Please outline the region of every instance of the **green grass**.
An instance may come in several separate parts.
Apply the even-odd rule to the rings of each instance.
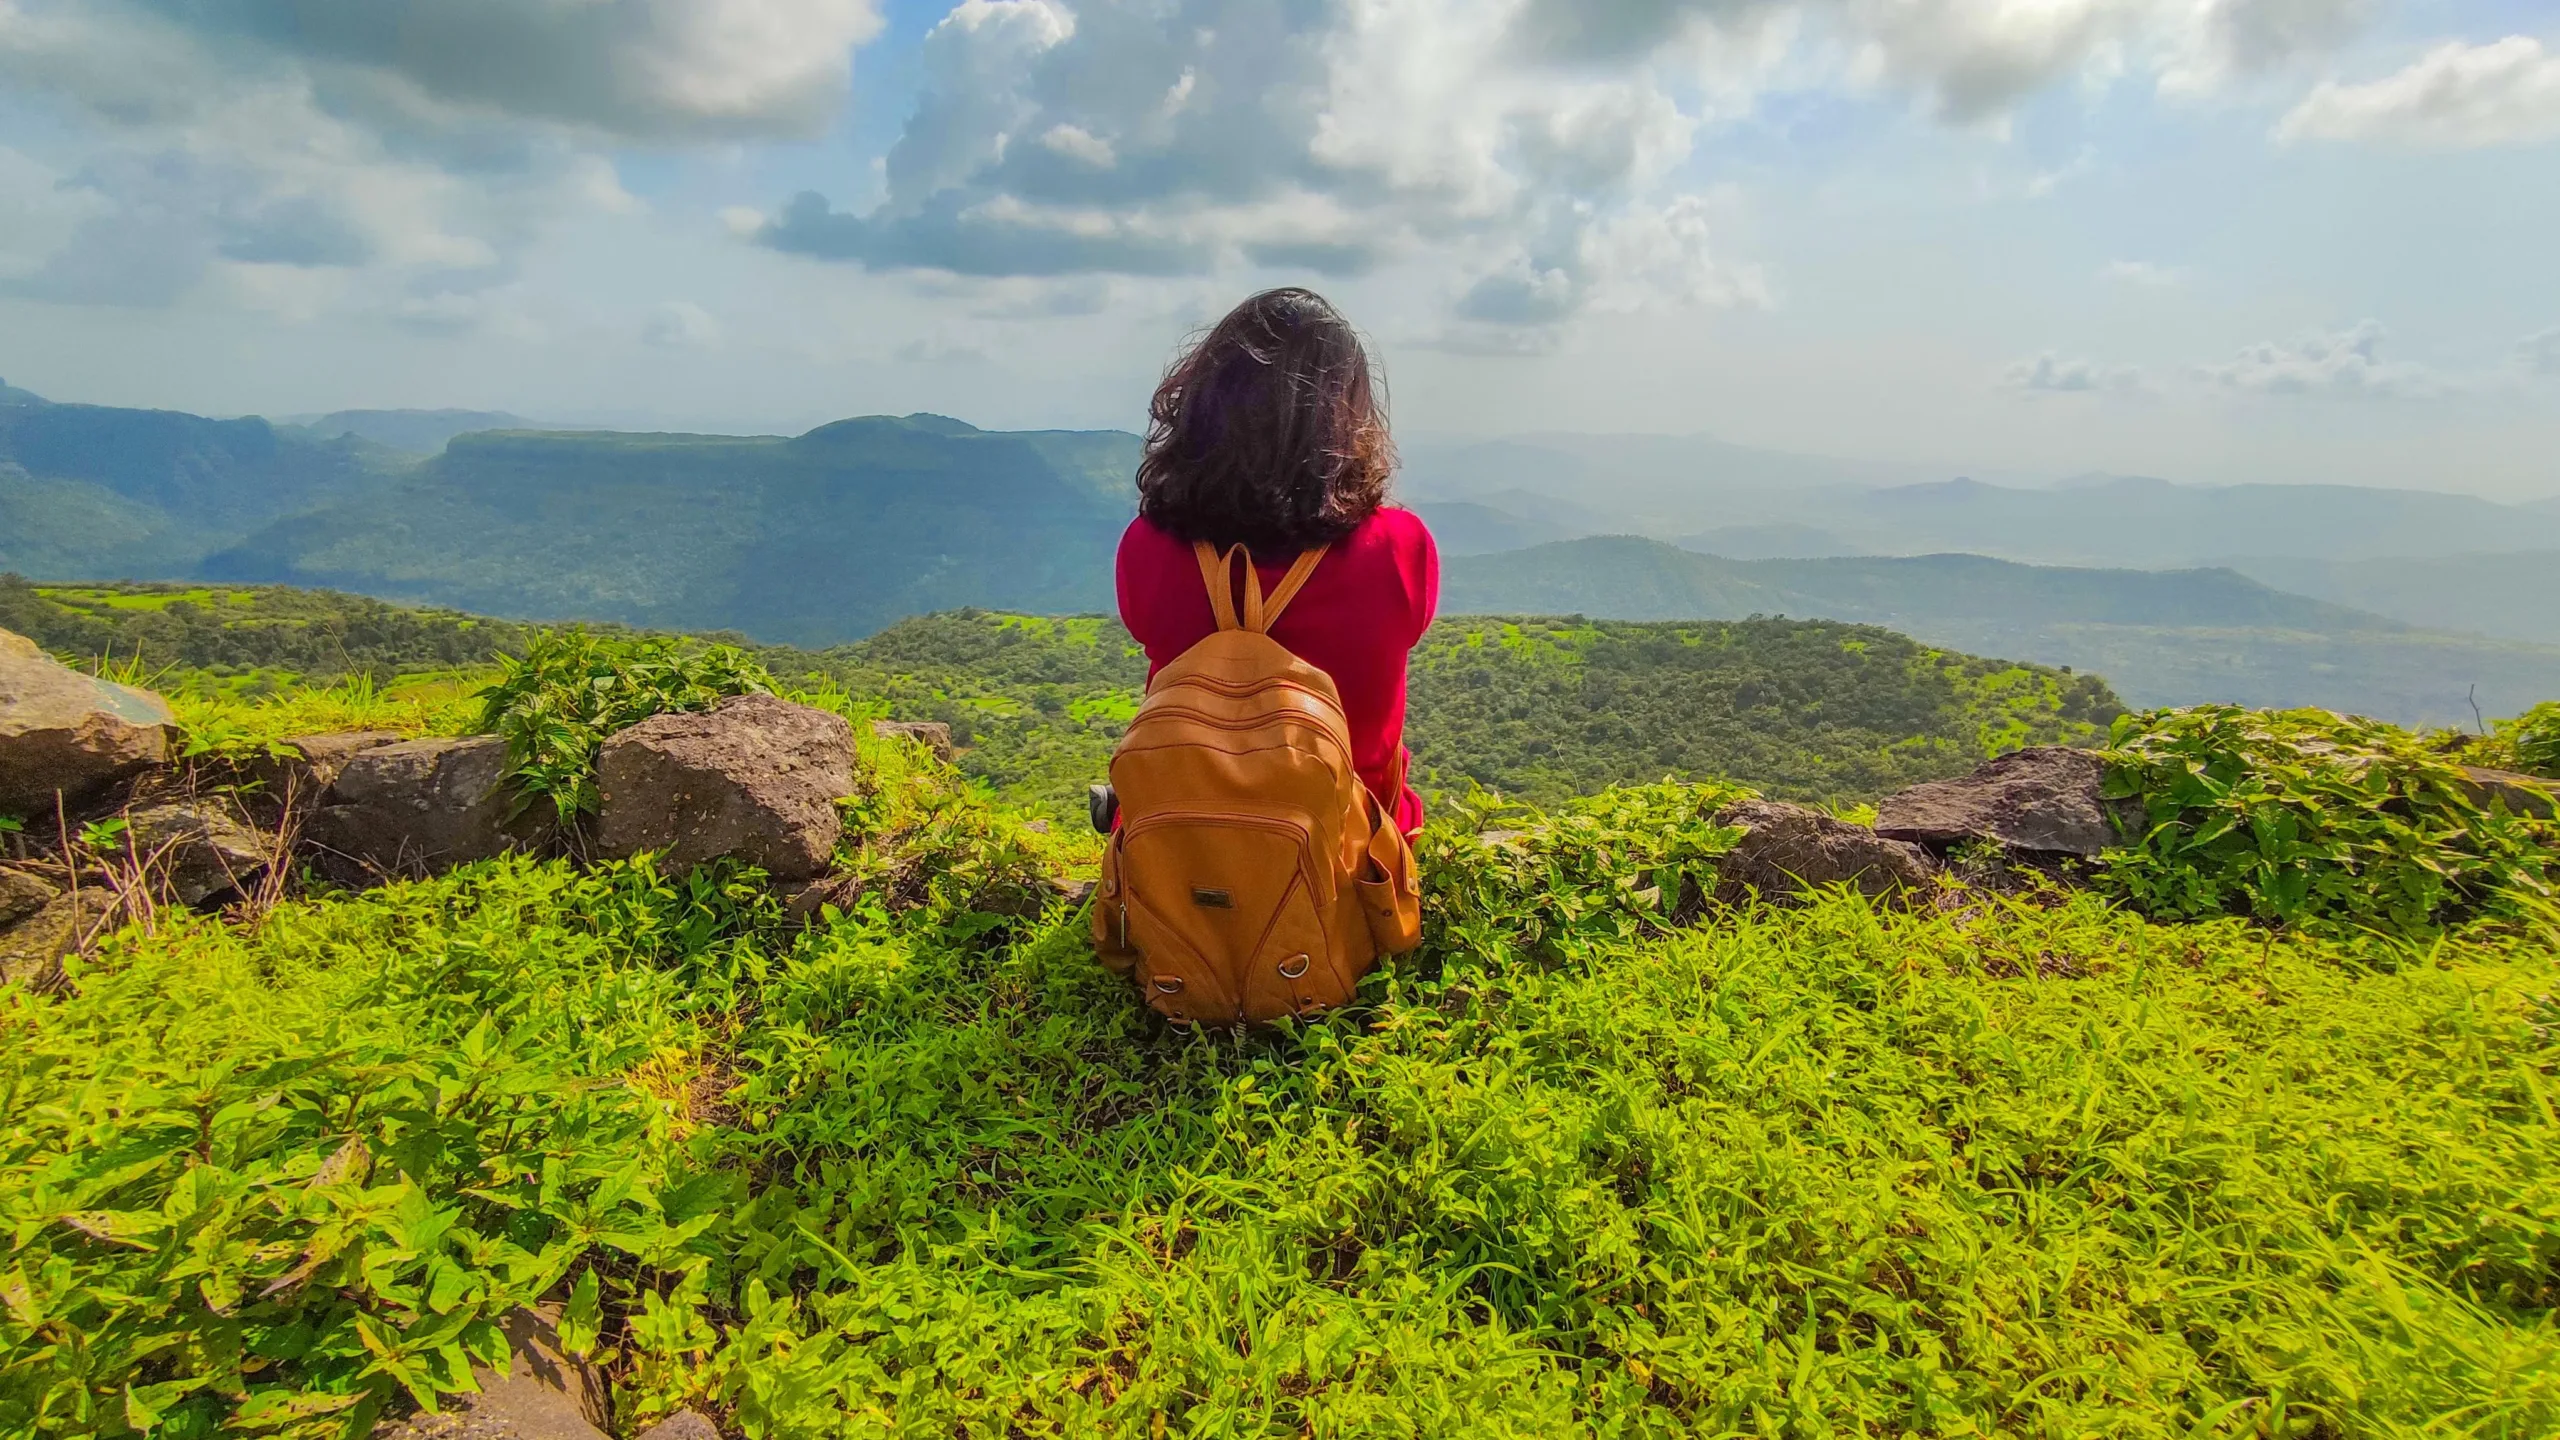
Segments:
[[[228,606],[248,607],[257,604],[254,592],[243,590],[214,590],[202,587],[189,588],[180,586],[115,588],[38,586],[35,594],[68,608],[93,612],[99,610],[145,612],[162,611],[175,602],[203,607]]]
[[[1729,790],[1618,790],[1562,812],[1450,816],[1427,838],[1429,942],[1369,982],[1361,1006],[1301,1029],[1241,1038],[1168,1031],[1091,958],[1074,915],[1004,920],[977,903],[1045,844],[911,750],[869,741],[853,864],[871,888],[802,934],[752,885],[513,859],[357,896],[290,903],[251,932],[194,920],[115,940],[60,1000],[0,992],[0,1430],[186,1436],[283,1416],[271,1433],[335,1433],[364,1404],[398,1410],[490,1343],[484,1318],[555,1282],[573,1300],[571,1335],[609,1365],[624,1425],[691,1402],[747,1435],[2549,1435],[2560,1422],[2560,926],[2462,932],[2422,948],[2272,935],[2231,920],[2159,926],[2083,894],[2052,909],[1985,898],[1899,915],[1850,896],[1664,928],[1730,833],[1705,819]]]

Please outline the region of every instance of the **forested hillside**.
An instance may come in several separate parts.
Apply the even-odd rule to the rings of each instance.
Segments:
[[[205,555],[278,518],[324,503],[361,503],[378,493],[398,458],[354,438],[316,439],[257,419],[215,420],[182,413],[67,404],[0,404],[0,569],[47,576],[170,577],[192,574]]]
[[[1733,776],[1780,797],[1846,803],[1961,770],[2017,745],[2088,740],[2122,707],[2101,678],[1941,651],[1874,627],[1786,620],[1677,624],[1459,618],[1436,624],[1413,657],[1408,728],[1418,786],[1450,796],[1477,786],[1546,803],[1634,779]],[[1108,617],[1041,617],[967,609],[907,619],[855,644],[816,650],[748,645],[776,675],[836,687],[890,717],[952,724],[967,773],[1061,814],[1076,813],[1143,692],[1146,662],[1125,629]],[[42,587],[0,579],[0,623],[64,653],[123,661],[147,674],[172,665],[215,671],[197,682],[252,695],[293,683],[472,669],[525,642],[525,626],[341,595],[273,587]]]
[[[333,506],[280,521],[206,561],[202,573],[217,580],[317,585],[525,618],[600,619],[661,628],[742,630],[770,642],[822,644],[866,634],[906,616],[969,604],[1048,610],[1090,609],[1109,601],[1108,553],[1126,514],[1110,493],[1114,447],[1130,437],[995,434],[932,416],[846,420],[795,438],[502,432],[461,436],[380,499]]]

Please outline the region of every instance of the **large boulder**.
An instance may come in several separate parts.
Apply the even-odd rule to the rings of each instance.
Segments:
[[[2142,817],[2138,803],[2106,800],[2103,795],[2104,762],[2095,752],[2049,745],[2019,750],[1992,759],[1964,777],[1914,786],[1881,801],[1873,829],[1878,835],[1941,850],[1960,843],[1989,841],[2010,850],[2090,858],[2127,841],[2123,827],[2138,827]]]
[[[180,903],[192,907],[229,892],[249,890],[276,860],[276,837],[252,825],[235,804],[222,797],[206,796],[141,806],[129,812],[129,836],[134,850],[153,866],[165,890]]]
[[[25,637],[0,629],[0,815],[49,816],[58,801],[75,805],[110,785],[166,760],[172,714],[165,702],[149,692],[92,677],[62,665]]]
[[[1757,800],[1732,805],[1714,816],[1718,826],[1742,826],[1747,831],[1735,848],[1719,859],[1716,899],[1725,904],[1741,903],[1752,894],[1774,898],[1845,883],[1874,898],[1929,884],[1937,868],[1931,856],[1918,845],[1881,836],[1867,827],[1844,822],[1805,806]]]
[[[424,874],[542,844],[550,833],[551,810],[541,801],[519,809],[507,780],[509,765],[505,741],[495,736],[410,740],[365,749],[349,758],[304,828],[303,837],[346,878]]]
[[[852,727],[840,716],[763,693],[726,699],[712,711],[656,715],[609,738],[599,754],[600,817],[595,848],[611,858],[656,851],[671,870],[729,855],[759,866],[778,880],[805,880],[825,873],[843,829],[837,801],[855,792]]]

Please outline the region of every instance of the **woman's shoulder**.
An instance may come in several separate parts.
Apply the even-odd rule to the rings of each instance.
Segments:
[[[1400,555],[1427,553],[1436,550],[1436,544],[1426,524],[1416,512],[1399,506],[1388,505],[1378,508],[1349,538],[1355,547],[1376,549]]]

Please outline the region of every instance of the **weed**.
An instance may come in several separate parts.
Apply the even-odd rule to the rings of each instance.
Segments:
[[[506,739],[515,783],[524,802],[549,799],[564,825],[597,812],[596,754],[606,736],[658,713],[708,709],[721,698],[774,688],[771,675],[733,646],[696,646],[670,638],[619,639],[572,629],[536,632],[521,658],[500,655],[500,678],[477,695],[481,708],[476,728]]]
[[[2368,928],[2410,936],[2481,914],[2516,916],[2519,897],[2549,898],[2560,879],[2560,829],[2482,800],[2455,764],[2417,737],[2391,726],[2316,710],[2265,712],[2224,705],[2122,716],[2112,729],[2108,795],[2140,801],[2148,814],[2145,834],[2107,867],[2111,883],[2148,913],[2168,919],[2241,914],[2334,935]]]

